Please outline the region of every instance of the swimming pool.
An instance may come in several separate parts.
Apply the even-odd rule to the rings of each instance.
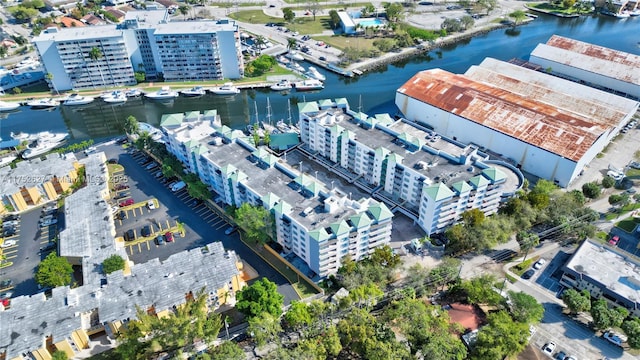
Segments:
[[[385,22],[383,20],[376,18],[372,18],[374,19],[367,19],[357,22],[363,27],[374,27],[384,25]]]

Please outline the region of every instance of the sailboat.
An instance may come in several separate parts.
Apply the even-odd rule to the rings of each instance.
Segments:
[[[292,123],[291,106],[290,99],[287,103],[287,107],[288,113],[287,123],[285,123],[282,119],[277,122],[276,127],[283,133],[295,133],[299,134],[300,132],[298,128],[294,125]]]
[[[266,121],[262,121],[262,126],[264,130],[271,134],[279,132],[277,128],[271,125],[271,108],[269,99],[267,96],[267,104],[266,111],[267,109]]]

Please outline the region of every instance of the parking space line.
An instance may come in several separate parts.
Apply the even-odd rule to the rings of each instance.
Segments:
[[[225,222],[222,222],[224,223],[220,226],[215,229],[218,230],[219,230],[229,225]]]
[[[152,250],[150,248],[149,241],[147,241],[145,242],[147,246],[147,250]]]
[[[210,224],[212,227],[216,227],[218,225],[222,222],[224,222],[224,220],[220,218],[217,218],[217,221],[210,222]]]

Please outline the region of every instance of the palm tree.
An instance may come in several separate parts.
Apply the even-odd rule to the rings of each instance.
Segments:
[[[92,47],[89,53],[89,57],[92,61],[97,63],[101,77],[102,81],[102,83],[106,88],[106,85],[101,68],[99,61],[99,60],[103,58],[103,54],[101,50],[100,49],[96,47]]]
[[[287,49],[290,50],[295,49],[297,46],[297,39],[290,37],[287,41]]]
[[[50,86],[53,87],[54,91],[59,95],[59,93],[56,87],[54,81],[53,83],[54,76],[52,73],[48,72],[45,75],[45,77],[49,83]]]
[[[261,35],[257,35],[255,39],[255,45],[257,46],[259,54],[262,50],[262,44],[263,46],[266,42],[266,39]]]

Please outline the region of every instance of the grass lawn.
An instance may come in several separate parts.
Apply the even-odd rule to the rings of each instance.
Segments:
[[[243,10],[229,14],[230,18],[243,22],[258,24],[265,24],[269,22],[284,22],[283,18],[277,17],[272,17],[267,15],[261,10]]]
[[[549,11],[554,13],[565,14],[577,14],[581,13],[580,9],[575,7],[567,8],[549,3],[534,3],[532,4],[527,4],[529,7],[546,11]]]
[[[633,169],[634,168],[627,170],[628,171],[624,174],[629,178],[640,178],[640,170],[638,169]]]
[[[378,39],[370,39],[353,37],[339,36],[318,36],[314,38],[315,40],[322,41],[334,47],[343,51],[348,47],[356,48],[365,50],[369,50],[374,49],[373,42]]]
[[[510,269],[513,273],[521,277],[523,273],[531,267],[531,265],[539,259],[539,255],[534,257],[530,258],[521,263],[514,266]]]
[[[303,35],[312,34],[320,34],[326,30],[331,30],[330,20],[329,16],[317,16],[314,22],[313,17],[309,17],[301,18],[294,19],[294,23],[290,24],[287,24],[287,28],[293,31],[296,31]]]
[[[616,226],[617,227],[628,233],[629,233],[633,232],[637,225],[638,224],[640,223],[640,219],[634,218],[635,217],[632,217],[625,219],[617,223]]]
[[[635,210],[640,209],[640,203],[637,203],[633,204],[629,204],[625,206],[619,211],[611,213],[607,213],[605,216],[606,221],[607,220],[612,220],[616,218],[617,217],[622,216],[627,213]]]

